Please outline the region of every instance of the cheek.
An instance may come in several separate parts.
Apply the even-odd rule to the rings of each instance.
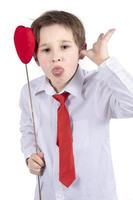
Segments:
[[[45,56],[39,55],[38,58],[39,64],[42,66],[47,65],[48,61],[48,58]]]

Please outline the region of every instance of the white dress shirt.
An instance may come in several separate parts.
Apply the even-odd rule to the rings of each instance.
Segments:
[[[44,154],[44,158],[46,163],[46,167],[44,172],[40,179],[41,183],[42,200],[115,200],[117,199],[115,182],[111,157],[109,135],[109,124],[111,118],[128,118],[133,117],[133,78],[121,65],[116,58],[108,58],[97,70],[89,71],[83,70],[80,66],[72,79],[63,90],[70,93],[66,103],[71,119],[73,142],[73,146],[76,174],[76,179],[71,186],[67,188],[59,182],[59,157],[58,146],[56,145],[57,135],[57,110],[59,106],[59,102],[55,100],[52,96],[56,93],[46,77],[42,76],[30,82],[31,86],[32,97],[35,119],[38,147]],[[21,140],[22,150],[27,159],[31,154],[36,152],[34,139],[32,122],[30,109],[27,83],[21,90],[20,105],[21,111],[20,130],[22,134]],[[37,188],[36,187],[35,200],[39,200]]]

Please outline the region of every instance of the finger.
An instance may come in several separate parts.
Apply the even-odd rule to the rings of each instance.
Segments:
[[[86,56],[91,59],[93,58],[94,54],[94,53],[93,49],[90,49],[86,51]]]
[[[101,33],[98,38],[97,41],[97,42],[103,39],[104,35],[105,34]]]
[[[35,170],[40,170],[41,168],[41,166],[37,163],[31,159],[30,158],[28,165],[29,168]]]
[[[108,33],[105,33],[104,38],[103,36],[104,41],[108,42],[111,37],[115,31],[115,29],[111,29],[106,32]]]
[[[41,166],[42,167],[46,166],[45,165],[44,161],[41,157],[40,159],[40,156],[36,154],[32,154],[31,157],[31,159]]]
[[[42,173],[39,171],[37,171],[30,169],[30,173],[34,174],[35,175],[40,175]]]
[[[41,164],[40,162],[41,167],[45,167],[46,166],[44,158],[44,156],[43,152],[39,152],[38,155],[41,159],[40,160]]]
[[[33,174],[38,175],[42,175],[44,171],[44,168],[40,168],[42,169],[29,169],[29,171]]]
[[[39,152],[37,155],[41,158],[44,158],[44,156],[43,152]]]
[[[36,170],[41,168],[40,165],[39,165],[34,161],[30,158],[28,160],[28,167],[29,169],[33,169]]]
[[[29,162],[29,168],[36,169],[34,170],[39,169],[40,169],[44,167],[44,165],[42,166],[35,161],[31,159]]]

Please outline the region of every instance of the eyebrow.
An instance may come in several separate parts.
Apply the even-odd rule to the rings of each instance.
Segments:
[[[72,43],[72,41],[66,40],[61,40],[61,43],[66,43],[64,42],[71,43]],[[38,47],[43,47],[49,45],[49,43],[45,43],[43,44],[42,44]]]

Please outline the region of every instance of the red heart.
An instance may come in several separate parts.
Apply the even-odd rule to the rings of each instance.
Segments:
[[[15,31],[14,36],[14,41],[17,53],[20,59],[24,64],[28,64],[30,61],[34,53],[35,47],[35,38],[31,28],[26,27],[22,26],[18,26]]]

